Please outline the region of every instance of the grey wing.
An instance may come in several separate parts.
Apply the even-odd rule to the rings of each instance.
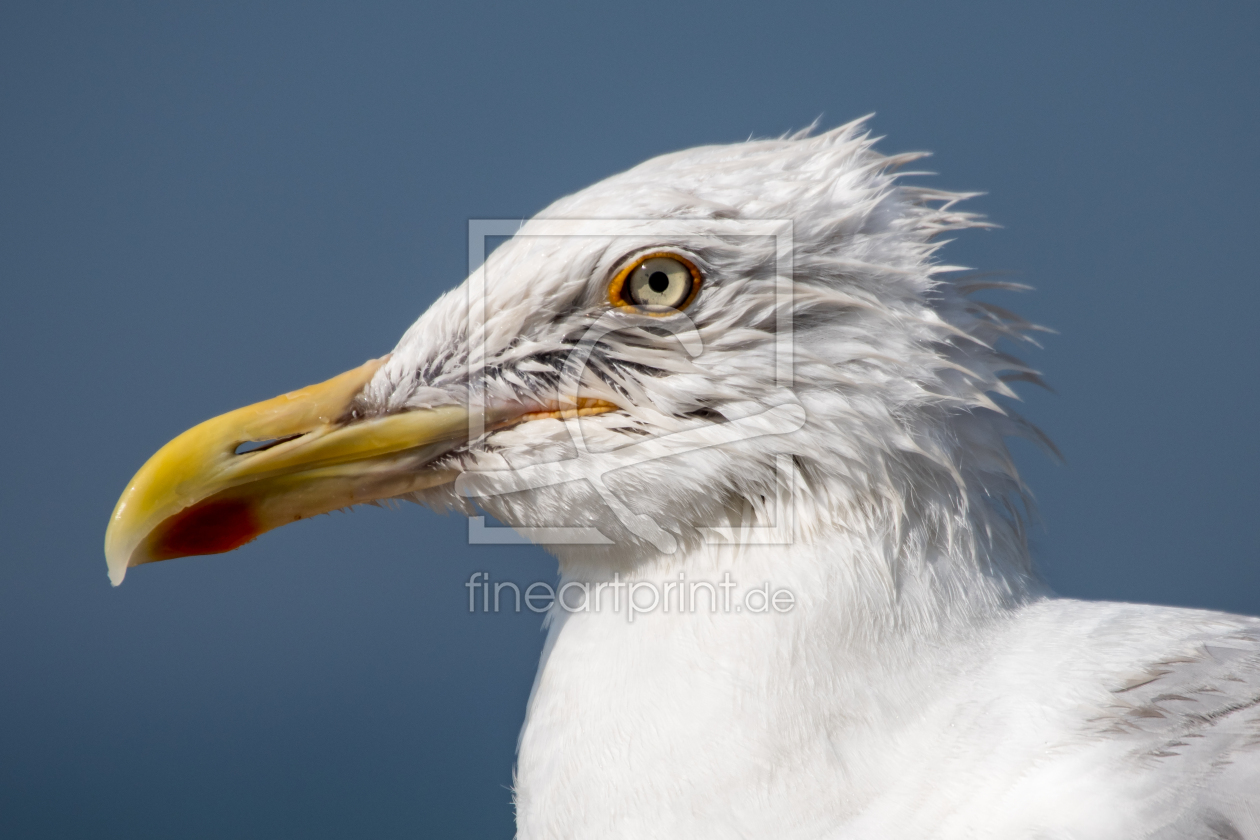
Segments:
[[[1221,615],[1215,627],[1190,637],[1189,653],[1151,663],[1124,686],[1113,692],[1114,704],[1097,723],[1112,738],[1133,744],[1129,757],[1158,780],[1163,814],[1152,837],[1167,840],[1186,838],[1221,838],[1225,840],[1260,840],[1260,620]]]

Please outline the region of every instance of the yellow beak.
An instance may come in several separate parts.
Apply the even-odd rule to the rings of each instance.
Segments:
[[[105,538],[105,552],[112,584],[120,584],[128,567],[177,557],[227,552],[283,524],[345,507],[399,495],[451,481],[456,473],[423,466],[467,440],[470,416],[463,406],[446,406],[365,419],[348,419],[352,402],[384,361],[379,358],[327,381],[224,414],[193,427],[164,446],[145,463],[124,490],[112,514]],[[275,441],[238,455],[241,443]]]

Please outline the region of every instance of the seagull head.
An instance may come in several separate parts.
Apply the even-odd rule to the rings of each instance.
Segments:
[[[1002,339],[1027,340],[1028,323],[969,296],[979,285],[952,280],[956,269],[935,259],[941,233],[984,224],[954,205],[968,196],[905,185],[900,169],[920,155],[884,156],[859,121],[825,133],[701,148],[661,156],[555,203],[517,229],[459,286],[437,299],[388,354],[333,379],[213,418],[170,441],[137,472],[113,511],[104,546],[115,585],[129,566],[183,556],[227,552],[278,526],[333,510],[395,497],[473,513],[480,508],[553,550],[569,574],[679,560],[707,539],[739,543],[742,534],[781,523],[787,499],[794,542],[848,533],[919,542],[925,552],[959,553],[1025,568],[1021,486],[1003,440],[1038,433],[992,398],[1014,396],[1005,381],[1036,374],[995,346]]]

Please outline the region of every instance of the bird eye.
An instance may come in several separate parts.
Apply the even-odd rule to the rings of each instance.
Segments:
[[[676,254],[654,253],[641,257],[618,273],[609,286],[609,299],[614,305],[640,308],[652,315],[665,315],[684,308],[691,302],[699,288],[701,275],[694,265]]]

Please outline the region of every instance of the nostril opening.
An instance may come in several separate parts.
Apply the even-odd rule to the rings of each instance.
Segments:
[[[285,442],[295,439],[302,436],[301,434],[296,434],[285,437],[255,441],[245,441],[238,445],[234,450],[234,454],[239,455],[263,451]]]

